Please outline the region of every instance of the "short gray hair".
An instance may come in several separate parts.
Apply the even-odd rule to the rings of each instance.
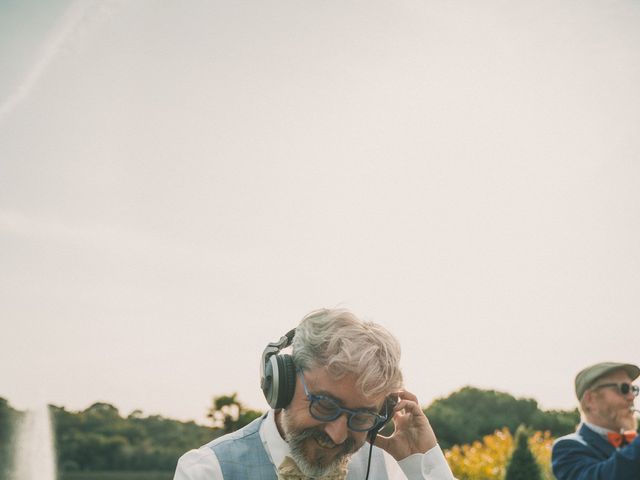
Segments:
[[[355,374],[357,378],[356,384],[365,396],[375,396],[383,393],[387,395],[402,388],[403,380],[399,364],[401,353],[400,345],[396,338],[383,327],[372,322],[361,321],[352,313],[345,309],[322,309],[311,312],[303,318],[296,330],[292,346],[293,350],[292,355],[296,367],[305,370],[324,366],[333,377],[340,378],[348,374]]]

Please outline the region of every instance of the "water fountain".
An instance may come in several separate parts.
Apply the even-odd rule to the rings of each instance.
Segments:
[[[43,406],[27,411],[18,424],[15,439],[13,459],[13,469],[12,480],[56,480],[56,466],[54,445],[50,414],[48,407],[44,404]]]

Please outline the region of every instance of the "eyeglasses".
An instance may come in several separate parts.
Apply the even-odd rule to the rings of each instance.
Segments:
[[[335,399],[327,396],[311,394],[307,388],[302,370],[298,370],[301,378],[305,394],[309,402],[309,412],[314,419],[324,422],[330,422],[340,417],[343,413],[347,413],[347,425],[349,429],[359,432],[365,432],[373,429],[385,422],[388,416],[388,412],[383,416],[364,409],[352,410],[340,406]]]
[[[630,391],[634,395],[632,396],[637,397],[640,392],[640,388],[636,385],[632,385],[628,383],[606,383],[608,384],[603,384],[593,387],[594,390],[602,388],[615,387],[621,395],[627,395]]]

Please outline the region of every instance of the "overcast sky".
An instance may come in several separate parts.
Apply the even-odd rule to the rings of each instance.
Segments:
[[[425,405],[468,384],[537,399],[543,408],[574,408],[573,377],[583,366],[607,359],[639,363],[640,263],[640,3],[634,0],[538,0],[534,1],[408,0],[84,1],[0,0],[0,395],[19,409],[44,401],[76,410],[104,400],[127,414],[134,409],[202,423],[213,396],[235,392],[250,408],[267,409],[258,384],[259,357],[265,345],[291,329],[309,310],[340,305],[388,327],[402,342],[406,385]]]

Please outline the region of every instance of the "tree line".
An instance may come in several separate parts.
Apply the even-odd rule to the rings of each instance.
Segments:
[[[553,438],[573,432],[580,420],[579,410],[541,410],[535,399],[523,398],[518,399],[507,393],[470,387],[465,387],[444,398],[436,400],[424,410],[438,438],[438,441],[443,448],[447,449],[455,445],[469,444],[505,427],[514,434],[520,425],[525,425],[533,430],[550,432]]]
[[[82,411],[69,411],[62,407],[50,405],[53,420],[58,466],[61,471],[172,471],[180,455],[189,449],[196,448],[219,436],[242,427],[263,413],[243,406],[236,394],[215,397],[208,412],[209,426],[175,420],[156,415],[146,416],[138,410],[124,417],[115,406],[107,403],[96,403]],[[526,425],[534,430],[548,431],[555,437],[574,431],[579,419],[578,411],[542,411],[534,399],[518,399],[506,393],[469,387],[465,387],[444,398],[438,399],[424,409],[438,437],[440,445],[446,449],[456,445],[468,444],[505,427],[514,433],[519,425]],[[7,478],[6,473],[10,467],[10,451],[11,439],[23,413],[11,407],[7,400],[0,398],[0,477]]]

